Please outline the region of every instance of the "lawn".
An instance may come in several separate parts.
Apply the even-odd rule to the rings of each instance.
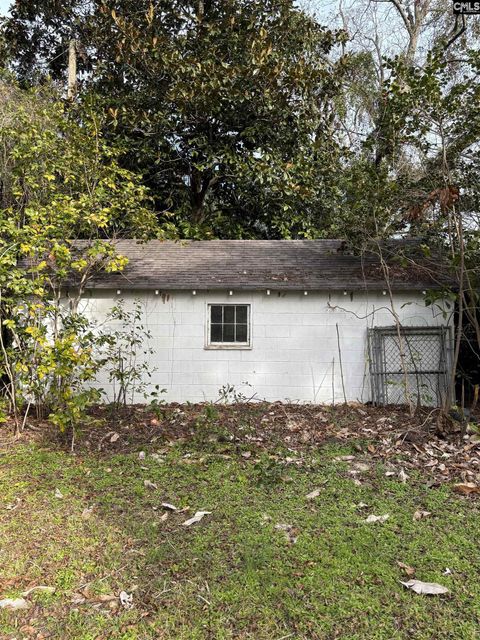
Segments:
[[[376,452],[395,441],[402,413],[398,412],[386,436],[364,426],[386,420],[372,410],[337,414],[332,408],[299,417],[287,409],[260,405],[247,411],[237,408],[219,410],[208,405],[191,409],[187,418],[180,408],[165,408],[165,414],[156,418],[139,414],[106,424],[100,417],[78,437],[74,454],[58,440],[39,431],[29,432],[18,442],[3,445],[0,460],[0,598],[17,597],[32,587],[45,586],[25,596],[30,608],[19,611],[0,610],[0,639],[45,638],[85,640],[104,639],[253,639],[258,640],[381,639],[471,639],[480,637],[480,522],[477,498],[454,493],[451,479],[437,483],[431,472],[413,464],[407,450],[397,449],[391,457]],[[415,579],[443,584],[450,592],[441,596],[417,595],[400,584],[410,578],[401,563],[413,568]],[[320,435],[315,443],[294,428],[300,419]],[[430,434],[414,447],[420,452],[439,442]],[[191,527],[182,524],[198,511],[212,512]],[[384,522],[366,523],[371,515],[390,515]],[[177,512],[161,507],[164,501],[176,506]],[[129,601],[120,602],[119,592],[126,592]],[[315,489],[318,496],[306,498]]]

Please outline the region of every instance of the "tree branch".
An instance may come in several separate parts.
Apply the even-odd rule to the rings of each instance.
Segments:
[[[456,15],[454,25],[450,34],[449,38],[444,47],[444,50],[447,50],[466,30],[466,21],[464,13],[463,15]],[[462,23],[459,29],[459,20],[460,16]]]
[[[397,10],[405,25],[408,32],[410,36],[412,32],[412,22],[408,14],[404,6],[400,0],[374,0],[372,1],[378,3],[382,2],[385,3],[393,4]]]

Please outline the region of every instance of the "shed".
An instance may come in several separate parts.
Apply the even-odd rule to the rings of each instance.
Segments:
[[[450,369],[450,329],[454,312],[443,303],[426,305],[426,291],[443,287],[437,267],[420,253],[416,242],[395,242],[382,246],[382,260],[377,253],[350,255],[341,240],[223,240],[172,242],[152,241],[142,244],[130,239],[116,242],[117,251],[128,258],[128,265],[122,273],[101,273],[91,281],[84,297],[84,312],[101,322],[120,298],[130,309],[137,298],[141,303],[144,323],[151,334],[150,383],[166,389],[165,400],[178,402],[216,400],[222,394],[231,400],[248,399],[317,403],[363,402],[372,401],[382,404],[405,403],[406,395],[423,404],[438,405],[447,389]],[[396,259],[406,251],[417,256],[415,261]],[[99,384],[113,395],[109,380],[103,379]]]

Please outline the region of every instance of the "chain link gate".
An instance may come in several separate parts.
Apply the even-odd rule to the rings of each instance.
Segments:
[[[368,330],[369,365],[372,390],[372,400],[376,405],[409,404],[428,406],[441,406],[448,390],[451,372],[451,332],[449,327],[400,327],[400,333],[397,327],[375,327]]]

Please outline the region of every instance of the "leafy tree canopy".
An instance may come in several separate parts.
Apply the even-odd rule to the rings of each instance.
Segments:
[[[336,103],[343,78],[348,69],[348,56],[332,55],[347,36],[341,31],[333,32],[320,26],[315,20],[293,6],[291,0],[160,1],[154,2],[123,0],[113,3],[44,0],[17,3],[3,29],[10,66],[24,83],[37,82],[48,76],[64,81],[68,43],[73,37],[77,43],[82,99],[108,115],[109,134],[123,149],[123,165],[141,174],[153,193],[159,219],[173,221],[187,237],[300,237],[318,235],[335,212],[338,201],[336,182],[341,164],[342,149],[336,135]]]
[[[33,399],[37,408],[44,407],[61,429],[71,426],[82,417],[85,407],[100,397],[97,391],[85,387],[99,369],[98,341],[87,320],[77,311],[80,299],[91,277],[102,269],[120,271],[127,262],[125,257],[117,254],[113,240],[122,235],[146,238],[159,233],[149,195],[137,176],[118,164],[117,153],[101,138],[99,118],[86,111],[74,113],[46,89],[21,91],[12,85],[0,85],[0,398],[7,397],[18,428],[20,410],[27,415]]]

